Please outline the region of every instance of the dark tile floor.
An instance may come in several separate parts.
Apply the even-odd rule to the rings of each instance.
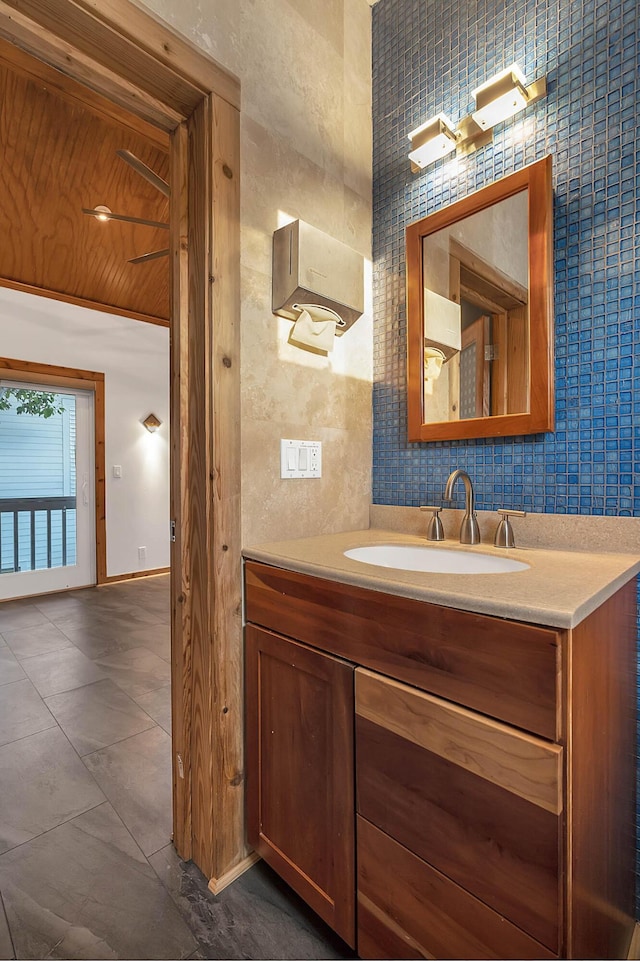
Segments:
[[[15,959],[349,958],[355,955],[261,862],[216,898],[208,891],[205,878],[193,864],[181,862],[171,844],[170,646],[168,576],[159,576],[57,595],[0,603],[0,961]]]

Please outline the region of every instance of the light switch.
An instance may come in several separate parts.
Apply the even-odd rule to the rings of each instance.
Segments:
[[[122,466],[120,465],[114,465],[113,468],[113,477],[116,478],[122,478]]]
[[[298,478],[321,478],[321,449],[322,445],[320,441],[306,441],[281,439],[281,478],[293,479]]]

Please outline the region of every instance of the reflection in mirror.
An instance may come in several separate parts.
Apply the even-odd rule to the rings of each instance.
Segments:
[[[409,440],[421,440],[526,433],[552,428],[551,307],[551,207],[550,158],[545,159],[411,226],[407,229],[407,271],[409,374]]]
[[[424,315],[424,408],[426,420],[434,422],[512,413],[524,413],[529,411],[528,301],[528,225],[527,190],[425,237],[423,241]]]

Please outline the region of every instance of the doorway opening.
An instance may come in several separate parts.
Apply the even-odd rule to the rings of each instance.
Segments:
[[[9,0],[0,16],[0,37],[56,70],[63,85],[67,76],[83,85],[89,98],[93,91],[118,108],[169,135],[171,151],[169,257],[171,276],[171,515],[176,531],[171,563],[174,842],[180,856],[194,861],[218,891],[241,871],[247,856],[244,828],[242,662],[240,608],[239,397],[239,82],[163,23],[128,0],[114,0],[105,9],[73,0],[33,0],[26,14],[20,0]]]

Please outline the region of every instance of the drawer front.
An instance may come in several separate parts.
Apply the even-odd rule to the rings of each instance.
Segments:
[[[559,952],[562,802],[562,748],[365,670],[356,670],[356,764],[358,813],[553,952]]]
[[[557,956],[432,867],[362,818],[357,817],[358,900],[358,953],[361,958],[475,958],[479,959],[500,958],[549,959]]]
[[[554,741],[560,739],[559,698],[560,633],[550,629],[453,609],[288,571],[249,561],[245,565],[246,619],[430,692]]]

